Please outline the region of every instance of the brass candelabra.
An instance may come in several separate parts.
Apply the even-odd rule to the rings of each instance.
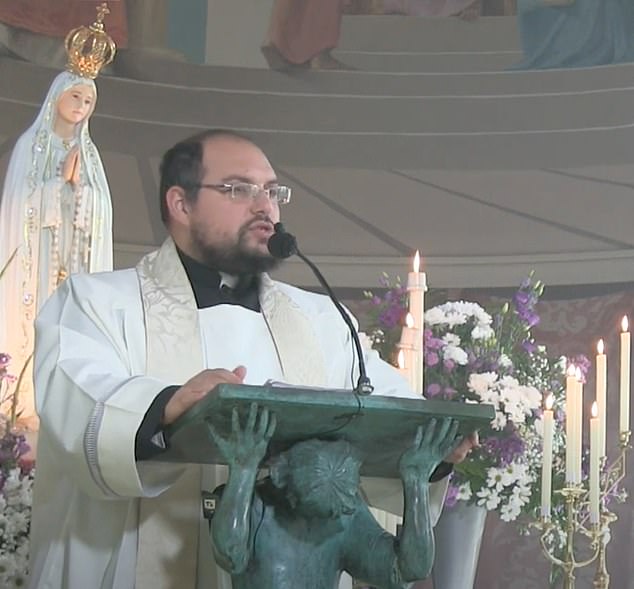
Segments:
[[[616,493],[620,484],[626,476],[626,463],[627,453],[630,448],[630,432],[621,432],[619,455],[615,461],[606,466],[605,457],[601,472],[600,499],[600,510],[599,521],[595,523],[588,523],[589,490],[580,485],[570,485],[556,492],[564,498],[565,506],[565,513],[561,522],[556,522],[548,517],[543,517],[533,525],[540,530],[540,543],[543,553],[550,562],[562,570],[564,577],[564,589],[575,589],[575,571],[596,562],[596,570],[593,586],[598,589],[608,589],[610,577],[607,569],[606,551],[610,536],[610,527],[618,517],[607,508],[607,498]],[[587,538],[590,547],[584,558],[579,557],[574,544],[577,538]],[[557,550],[556,536],[565,536],[563,549]]]

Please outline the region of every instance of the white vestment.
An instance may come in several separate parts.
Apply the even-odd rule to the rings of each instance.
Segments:
[[[207,524],[202,520],[200,492],[222,482],[224,467],[167,464],[135,460],[135,435],[154,397],[168,385],[181,384],[203,368],[247,366],[247,383],[260,384],[267,378],[278,378],[291,384],[350,389],[355,359],[346,325],[328,298],[263,277],[260,296],[261,314],[225,305],[198,311],[188,279],[170,239],[159,251],[146,257],[135,270],[72,276],[52,296],[36,321],[36,402],[41,421],[34,496],[30,588],[35,589],[195,589],[225,589],[213,563]],[[399,396],[414,396],[401,376],[374,353],[368,353],[367,368],[377,393]],[[383,497],[400,503],[398,486],[381,481]]]
[[[10,371],[17,376],[27,366],[25,376],[20,386],[18,410],[27,418],[34,415],[33,390],[29,360],[33,351],[33,322],[37,312],[57,286],[60,270],[68,273],[112,270],[112,209],[109,188],[98,150],[90,138],[88,123],[91,112],[76,126],[74,137],[66,141],[55,134],[54,129],[58,102],[63,93],[77,85],[88,86],[96,93],[95,81],[63,71],[54,79],[35,121],[19,138],[11,154],[0,203],[0,270],[13,257],[0,281],[0,351],[12,355]],[[63,165],[70,151],[75,147],[79,149],[80,179],[75,187],[63,180]]]

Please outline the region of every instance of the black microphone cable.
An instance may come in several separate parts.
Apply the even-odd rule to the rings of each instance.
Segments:
[[[359,377],[354,392],[360,395],[368,395],[372,393],[374,388],[367,374],[364,360],[362,347],[355,327],[351,318],[339,301],[329,285],[315,264],[299,250],[295,236],[285,231],[284,224],[277,222],[274,227],[276,232],[269,238],[268,249],[272,256],[279,259],[284,259],[296,255],[307,264],[314,274],[343,318],[351,333],[353,344],[359,362]]]

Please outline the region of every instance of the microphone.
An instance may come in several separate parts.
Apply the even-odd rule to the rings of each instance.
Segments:
[[[281,222],[277,222],[274,226],[275,233],[269,238],[267,245],[269,251],[274,258],[281,259],[285,259],[299,253],[295,236],[287,232]]]
[[[269,252],[274,258],[283,259],[296,255],[308,265],[328,295],[349,328],[358,359],[360,375],[354,392],[360,395],[370,395],[374,389],[367,374],[361,345],[357,331],[349,315],[345,310],[315,264],[311,261],[298,249],[296,237],[286,231],[283,224],[279,222],[274,225],[275,232],[269,239],[267,245]]]

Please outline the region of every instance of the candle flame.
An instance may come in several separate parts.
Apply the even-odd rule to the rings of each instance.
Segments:
[[[546,410],[551,411],[553,407],[554,403],[554,397],[552,393],[549,393],[546,397],[545,402],[545,406]]]
[[[599,339],[597,345],[597,353],[599,354],[603,354],[604,352],[604,343],[603,339]]]
[[[621,323],[622,331],[627,333],[629,325],[628,324],[628,320],[627,316],[624,316]]]
[[[409,328],[413,328],[414,326],[414,319],[412,314],[411,313],[407,313],[405,322],[407,327]]]
[[[596,401],[592,403],[591,414],[593,418],[599,417],[598,416],[598,406]]]
[[[567,370],[567,376],[572,377],[576,376],[576,369],[575,365],[571,363],[571,364],[568,365]]]
[[[580,368],[576,366],[575,371],[575,376],[578,381],[581,381],[582,379],[582,373]]]
[[[420,254],[418,250],[416,250],[416,251],[413,262],[413,272],[415,273],[419,273],[420,269]]]
[[[404,351],[401,349],[398,354],[397,361],[398,367],[399,369],[403,369],[405,368],[405,364]]]

